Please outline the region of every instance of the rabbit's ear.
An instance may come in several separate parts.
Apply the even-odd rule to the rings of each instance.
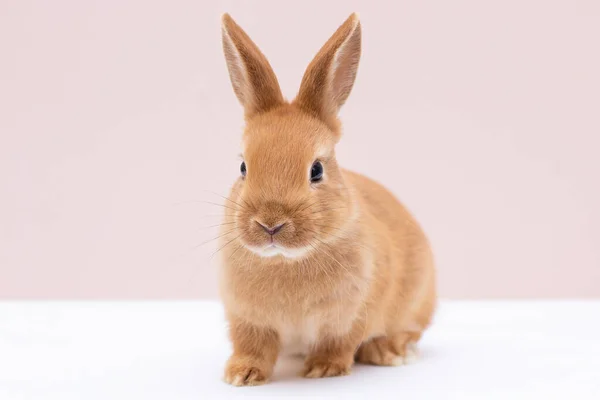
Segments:
[[[222,19],[222,40],[225,57],[232,85],[236,95],[243,106],[247,117],[266,111],[284,102],[278,81],[268,61],[255,44],[229,14],[223,14]]]
[[[326,121],[336,116],[340,108],[344,104],[350,93],[356,76],[361,50],[361,28],[358,16],[355,12],[343,23],[320,50],[308,67],[304,75],[298,95],[295,101],[301,108]]]

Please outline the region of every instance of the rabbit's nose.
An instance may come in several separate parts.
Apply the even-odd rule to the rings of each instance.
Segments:
[[[270,227],[263,224],[257,221],[255,221],[262,229],[270,235],[272,236],[279,232],[283,227],[284,227],[285,223],[283,223]]]

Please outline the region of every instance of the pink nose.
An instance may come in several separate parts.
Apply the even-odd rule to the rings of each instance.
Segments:
[[[266,226],[261,223],[257,221],[256,221],[259,226],[266,232],[270,235],[272,236],[279,232],[283,227],[285,224],[286,223],[282,223],[275,226],[271,227]]]

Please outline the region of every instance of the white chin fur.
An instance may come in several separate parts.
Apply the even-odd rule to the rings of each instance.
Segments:
[[[270,245],[264,248],[258,248],[250,246],[247,246],[247,248],[256,254],[262,257],[267,258],[274,257],[278,255],[281,255],[287,258],[298,258],[302,257],[308,253],[309,248],[288,249],[283,247]]]

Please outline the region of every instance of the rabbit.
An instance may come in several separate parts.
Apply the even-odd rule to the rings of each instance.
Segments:
[[[417,357],[416,343],[430,323],[436,306],[436,288],[434,262],[428,239],[409,211],[385,188],[369,178],[340,168],[335,158],[335,147],[342,135],[337,113],[349,96],[356,76],[361,50],[361,26],[357,14],[352,14],[323,46],[307,68],[296,98],[290,102],[285,100],[271,66],[259,49],[228,13],[222,16],[222,44],[233,90],[244,110],[245,127],[243,132],[240,174],[231,189],[222,226],[220,242],[219,291],[224,306],[233,352],[226,364],[224,378],[227,383],[238,386],[260,385],[270,380],[279,355],[287,353],[305,356],[302,376],[310,378],[348,375],[354,362],[385,366],[402,365]]]

